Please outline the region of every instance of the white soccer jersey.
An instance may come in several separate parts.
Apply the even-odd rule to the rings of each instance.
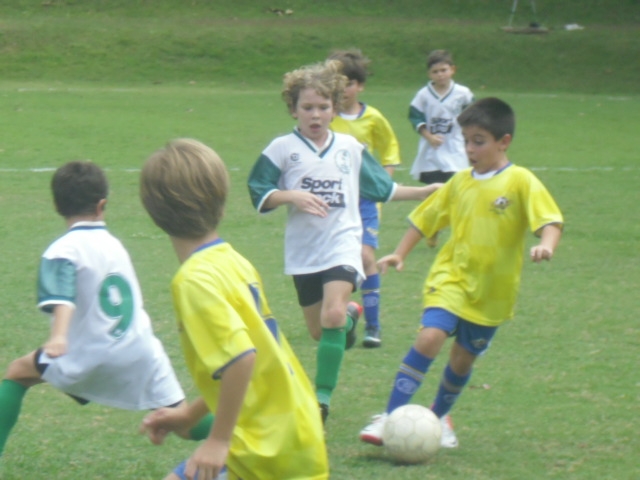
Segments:
[[[469,166],[462,135],[461,128],[456,120],[458,115],[474,101],[472,92],[466,87],[452,82],[449,90],[442,97],[437,93],[431,82],[417,92],[410,105],[409,118],[416,131],[424,124],[431,134],[439,134],[445,137],[444,143],[437,148],[433,148],[424,137],[420,136],[417,155],[411,169],[411,175],[418,180],[421,172],[439,171],[448,172],[457,172]]]
[[[256,163],[249,177],[249,188],[254,206],[261,212],[265,212],[263,205],[268,196],[277,190],[300,190],[310,192],[323,198],[329,205],[328,216],[323,218],[300,211],[293,205],[289,205],[285,239],[285,273],[292,275],[315,273],[340,265],[347,265],[356,269],[362,279],[364,275],[361,257],[362,226],[359,211],[359,195],[374,201],[388,201],[393,195],[396,186],[382,167],[353,136],[331,132],[324,147],[319,149],[296,130],[291,134],[276,138],[264,151]]]
[[[43,359],[50,362],[43,376],[44,380],[66,393],[105,405],[132,410],[148,409],[171,405],[184,399],[184,395],[161,343],[154,335],[149,317],[144,309],[140,287],[128,254],[122,244],[106,230],[104,222],[78,222],[66,234],[51,244],[42,256],[39,274],[38,295],[38,307],[45,312],[51,312],[56,304],[68,304],[75,307],[68,334],[68,350],[65,355],[49,359],[45,354]]]

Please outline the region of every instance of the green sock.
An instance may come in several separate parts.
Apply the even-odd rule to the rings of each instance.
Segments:
[[[344,355],[346,334],[345,328],[329,329],[323,328],[317,352],[317,368],[315,381],[317,397],[319,402],[329,405],[332,393],[336,386],[342,361]]]
[[[208,437],[214,420],[214,414],[209,413],[203,417],[189,432],[191,440],[197,440],[195,441],[203,440]]]
[[[1,456],[10,433],[18,418],[20,411],[23,397],[28,389],[22,385],[12,380],[5,379],[0,384],[0,456]]]

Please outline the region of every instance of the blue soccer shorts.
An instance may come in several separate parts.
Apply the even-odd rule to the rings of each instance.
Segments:
[[[178,476],[182,480],[186,480],[185,472],[186,464],[185,460],[174,469],[173,473]],[[216,478],[216,480],[227,480],[228,476],[227,473],[227,469],[225,465]]]
[[[470,322],[442,308],[426,308],[423,313],[421,321],[421,325],[426,328],[437,328],[446,332],[449,336],[453,336],[461,346],[474,355],[481,355],[488,349],[492,339],[496,332],[498,327],[492,327],[480,325]]]

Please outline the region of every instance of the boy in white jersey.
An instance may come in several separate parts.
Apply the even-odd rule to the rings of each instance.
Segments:
[[[38,282],[38,308],[52,317],[49,337],[42,347],[11,362],[0,386],[0,454],[13,427],[17,421],[25,392],[32,386],[46,382],[84,404],[90,401],[118,408],[133,410],[151,409],[182,404],[184,395],[161,343],[154,335],[149,317],[144,309],[140,287],[128,254],[122,244],[107,231],[104,216],[109,185],[103,171],[91,162],[76,161],[65,164],[55,172],[51,184],[56,210],[65,220],[68,231],[48,247],[41,259]]]
[[[380,259],[379,265],[383,274],[390,265],[401,271],[407,256],[423,237],[428,238],[443,227],[451,226],[451,235],[436,257],[424,285],[424,309],[419,333],[397,372],[385,413],[374,417],[373,422],[360,432],[360,440],[382,446],[382,431],[388,414],[398,407],[409,403],[448,336],[455,337],[437,394],[431,408],[440,419],[443,427],[442,447],[456,447],[458,442],[446,416],[470,378],[474,361],[486,350],[498,327],[512,317],[520,280],[525,238],[528,228],[540,237],[540,243],[530,249],[530,259],[535,262],[551,259],[560,239],[563,221],[562,214],[544,185],[528,170],[510,163],[506,153],[514,135],[515,117],[510,106],[497,98],[485,98],[471,105],[458,118],[462,130],[471,167],[456,174],[435,194],[420,205],[408,217],[412,225],[398,245],[394,253]]]
[[[229,479],[260,480],[324,480],[328,478],[328,463],[321,420],[311,384],[271,312],[263,292],[261,279],[251,264],[218,236],[218,228],[227,197],[229,179],[225,165],[214,151],[199,141],[178,138],[148,158],[142,170],[140,194],[144,205],[154,222],[168,234],[181,265],[170,284],[181,343],[186,363],[201,396],[186,409],[160,409],[148,415],[142,425],[155,443],[161,443],[168,431],[187,428],[197,423],[208,411],[215,412],[215,420],[205,440],[187,461],[164,480],[190,479],[207,480],[224,478],[219,474],[226,463]]]
[[[409,112],[409,119],[413,127],[420,135],[417,155],[411,169],[411,174],[415,179],[427,184],[435,182],[446,182],[456,172],[468,167],[461,130],[456,118],[465,108],[473,102],[473,93],[466,87],[453,82],[456,67],[450,53],[445,50],[435,50],[428,55],[427,66],[430,82],[419,90],[411,102]]]
[[[339,113],[334,117],[330,128],[334,131],[353,135],[359,141],[366,146],[370,153],[375,155],[389,175],[393,175],[395,169],[401,162],[398,142],[395,133],[386,118],[375,108],[359,101],[358,95],[363,91],[368,74],[368,66],[370,62],[358,49],[334,51],[328,59],[338,60],[342,66],[341,71],[348,79]],[[362,299],[365,323],[365,335],[362,343],[365,348],[381,347],[381,331],[379,318],[380,306],[380,278],[376,263],[375,251],[378,247],[378,236],[380,220],[378,206],[375,202],[361,197],[359,206],[363,227],[362,261],[366,277],[361,285]]]
[[[297,125],[293,133],[276,138],[263,151],[250,173],[248,184],[253,205],[260,212],[267,212],[284,204],[288,207],[288,218],[285,235],[285,273],[292,275],[309,332],[314,339],[319,341],[315,382],[318,401],[324,420],[328,415],[331,396],[337,382],[346,344],[354,341],[354,320],[347,312],[350,296],[364,277],[361,252],[362,238],[362,224],[358,208],[360,196],[376,201],[424,199],[438,186],[408,187],[396,185],[380,165],[353,136],[331,132],[329,127],[340,103],[347,79],[340,72],[340,62],[330,60],[323,63],[307,66],[285,74],[283,97]]]

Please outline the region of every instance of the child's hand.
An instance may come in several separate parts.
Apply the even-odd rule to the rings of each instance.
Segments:
[[[327,203],[318,196],[310,192],[298,191],[294,191],[292,198],[292,202],[300,211],[321,217],[326,217],[329,206]]]
[[[426,138],[428,142],[433,148],[437,148],[443,144],[444,142],[444,136],[437,134],[435,135],[430,135]]]
[[[68,346],[66,337],[58,335],[50,337],[47,341],[43,346],[43,350],[49,357],[54,358],[61,356],[67,353],[67,346]]]
[[[171,432],[177,430],[181,430],[185,421],[183,417],[183,409],[179,407],[175,408],[162,408],[155,410],[147,415],[143,420],[139,428],[140,434],[146,434],[152,443],[156,445],[162,444],[167,435]]]
[[[531,248],[530,253],[531,260],[537,264],[543,260],[551,260],[553,253],[553,249],[547,246],[542,245],[538,245]]]
[[[385,274],[387,271],[389,266],[392,266],[396,268],[396,270],[401,271],[404,266],[402,258],[396,254],[391,254],[385,256],[378,260],[377,265],[379,269],[381,274]]]
[[[229,443],[210,437],[196,449],[194,453],[187,461],[185,471],[185,477],[189,480],[213,480],[217,478],[220,471],[225,465],[229,450]]]

